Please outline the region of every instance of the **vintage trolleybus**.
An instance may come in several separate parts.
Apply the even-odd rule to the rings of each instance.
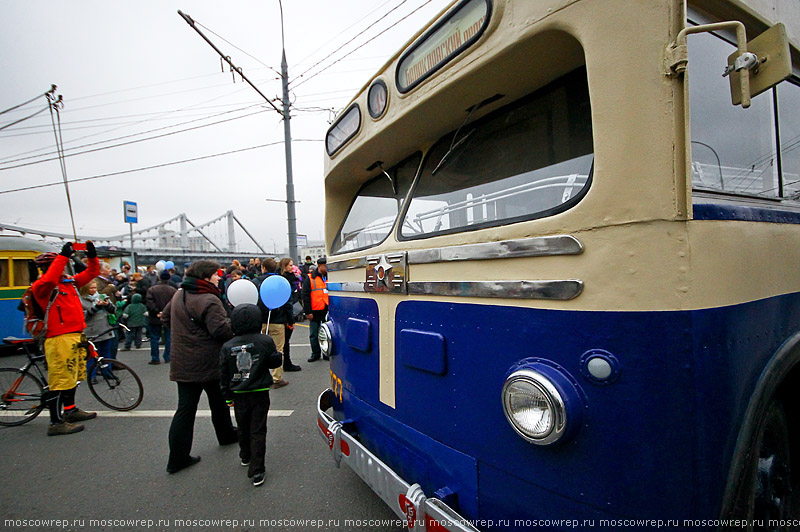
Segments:
[[[0,339],[7,337],[29,337],[24,325],[24,314],[17,308],[24,292],[31,284],[31,268],[35,257],[43,252],[55,251],[54,246],[45,242],[18,236],[0,236]]]
[[[327,133],[325,177],[330,313],[321,335],[330,360],[331,387],[319,397],[318,425],[334,459],[354,469],[410,527],[418,530],[569,529],[577,525],[608,530],[646,528],[658,521],[675,529],[725,528],[724,519],[739,519],[755,529],[789,530],[800,509],[791,497],[800,476],[800,236],[800,4],[793,0],[464,0],[455,2],[388,62],[339,116]]]

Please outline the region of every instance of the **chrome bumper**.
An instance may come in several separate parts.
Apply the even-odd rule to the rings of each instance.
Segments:
[[[475,527],[441,500],[427,497],[418,484],[409,484],[344,430],[341,423],[324,412],[330,408],[333,392],[329,389],[319,395],[317,408],[319,433],[327,443],[337,467],[343,462],[349,467],[404,521],[404,525],[412,532],[480,532]]]

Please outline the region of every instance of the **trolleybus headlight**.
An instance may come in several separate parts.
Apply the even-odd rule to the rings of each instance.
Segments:
[[[333,339],[330,328],[328,323],[324,323],[320,325],[318,336],[321,351],[324,356],[331,356],[333,349]]]
[[[567,380],[558,378],[559,372],[553,368],[540,366],[535,369],[531,367],[524,367],[513,372],[507,379],[503,388],[502,397],[505,416],[516,432],[526,440],[537,445],[550,445],[562,439],[575,427],[577,419],[580,415],[580,408],[569,408],[570,404],[577,406],[577,394],[568,382],[556,384],[555,380]],[[571,399],[569,395],[576,395]]]

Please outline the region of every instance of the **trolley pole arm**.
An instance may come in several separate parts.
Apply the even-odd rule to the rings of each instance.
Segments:
[[[217,52],[222,59],[229,64],[231,70],[239,74],[243,80],[249,84],[270,106],[284,118],[285,118],[284,113],[275,106],[270,99],[261,92],[243,73],[241,68],[235,66],[232,62],[229,56],[224,55],[210,39],[204,35],[196,25],[193,19],[189,15],[184,13],[180,10],[178,10],[178,14]]]

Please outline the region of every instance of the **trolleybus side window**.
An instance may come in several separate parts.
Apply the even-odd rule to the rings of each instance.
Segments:
[[[31,285],[29,264],[31,261],[27,259],[13,259],[13,278],[14,276],[13,286],[27,286]]]
[[[415,186],[400,232],[402,238],[408,239],[481,228],[547,216],[567,209],[579,201],[588,190],[593,159],[592,129],[588,87],[585,68],[581,67],[533,94],[501,109],[474,123],[468,123],[441,138],[427,155],[420,178]]]
[[[691,123],[692,179],[694,188],[770,198],[784,197],[786,190],[781,190],[776,132],[776,119],[774,109],[774,88],[753,98],[749,110],[731,104],[729,81],[721,75],[721,65],[726,65],[728,56],[736,50],[735,46],[717,35],[705,33],[689,36],[689,79]],[[779,87],[778,97],[790,100],[779,106],[780,112],[782,153],[789,156],[784,163],[784,188],[797,179],[799,155],[792,150],[792,144],[797,142],[800,131],[796,123],[798,96],[796,88],[785,81]],[[799,188],[795,185],[788,188],[789,193]]]
[[[779,123],[779,136],[781,148],[781,162],[784,197],[796,200],[800,199],[800,119],[798,115],[800,111],[800,86],[785,82],[780,84],[777,88]]]
[[[0,287],[6,287],[10,286],[9,271],[8,259],[0,259]]]
[[[331,247],[331,254],[342,253],[372,247],[382,242],[390,233],[421,161],[421,154],[417,153],[395,166],[386,170],[386,174],[379,170],[378,175],[366,183],[359,191]]]

